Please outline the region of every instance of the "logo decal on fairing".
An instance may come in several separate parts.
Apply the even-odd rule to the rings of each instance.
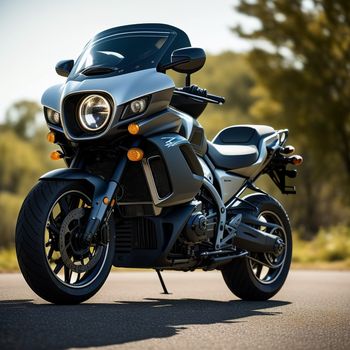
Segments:
[[[180,143],[182,139],[183,138],[175,137],[163,137],[160,139],[165,140],[165,146],[168,148],[172,147]]]

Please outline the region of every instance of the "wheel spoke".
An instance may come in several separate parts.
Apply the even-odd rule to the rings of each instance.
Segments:
[[[62,195],[51,208],[46,224],[45,240],[44,244],[45,248],[46,257],[52,272],[58,280],[64,283],[72,285],[78,283],[79,287],[84,284],[91,274],[99,273],[100,270],[94,269],[94,265],[90,263],[92,259],[99,259],[100,255],[96,256],[96,247],[84,248],[80,247],[78,237],[76,237],[85,226],[85,218],[91,207],[91,200],[82,192],[72,190]],[[70,264],[72,263],[77,266],[77,270]],[[65,223],[64,227],[62,227],[63,220]],[[77,209],[79,208],[89,208],[87,209]]]
[[[60,206],[61,212],[65,218],[66,215],[67,216],[70,211],[69,203],[67,198],[66,197],[62,197],[58,202],[59,206]]]
[[[64,266],[64,278],[66,283],[70,283],[72,274],[72,271],[66,266]]]
[[[257,266],[256,276],[259,278],[260,278],[262,270],[263,265],[259,264]]]
[[[49,231],[49,233],[52,233],[53,231],[53,233],[58,235],[59,234],[59,230],[55,223],[54,223],[51,221],[47,226],[47,227]]]
[[[62,258],[60,258],[60,259],[56,261],[56,266],[54,270],[54,273],[57,274],[59,273],[62,268],[64,264],[62,260]]]
[[[47,257],[49,261],[52,257],[54,250],[53,246],[50,247]]]

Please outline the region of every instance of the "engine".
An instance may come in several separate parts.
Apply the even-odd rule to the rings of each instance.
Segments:
[[[185,241],[193,243],[198,243],[210,240],[214,235],[214,231],[216,223],[216,215],[214,214],[212,208],[211,210],[207,204],[207,206],[201,201],[195,201],[196,208],[188,221],[183,233],[184,235]]]

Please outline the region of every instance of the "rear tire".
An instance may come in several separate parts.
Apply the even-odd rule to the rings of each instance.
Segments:
[[[71,196],[76,193],[80,194],[85,198],[92,198],[91,191],[80,182],[72,181],[40,181],[31,191],[25,200],[19,213],[16,230],[16,250],[19,266],[26,281],[34,292],[47,301],[58,304],[75,304],[83,302],[93,296],[103,285],[110,271],[114,254],[114,223],[112,218],[109,222],[108,227],[109,243],[104,246],[97,244],[92,247],[87,248],[85,258],[80,258],[84,267],[84,259],[89,262],[92,258],[87,258],[99,252],[96,264],[84,273],[79,274],[68,269],[67,263],[62,264],[62,255],[56,242],[55,248],[48,259],[47,250],[51,248],[47,238],[49,230],[47,226],[58,200],[67,194]],[[60,279],[58,273],[54,272],[51,265],[60,259],[52,260],[53,253],[61,257],[61,275],[64,268],[64,279]],[[78,205],[76,198],[71,200],[71,206]],[[65,216],[63,212],[59,213],[56,217]],[[75,273],[75,282],[70,280]],[[70,276],[66,281],[66,271]],[[72,257],[73,262],[81,264],[75,261],[75,257]],[[52,241],[52,232],[50,232],[50,240]],[[69,207],[70,213],[72,208]],[[84,208],[88,208],[85,204]]]
[[[275,217],[279,224],[283,229],[285,237],[284,241],[286,245],[285,249],[284,262],[280,269],[276,270],[270,269],[267,273],[265,280],[258,278],[255,269],[260,268],[259,278],[261,274],[261,267],[247,258],[234,260],[222,269],[222,274],[226,284],[233,294],[244,300],[253,300],[258,301],[270,299],[281,289],[287,277],[290,266],[292,254],[292,239],[290,223],[287,215],[281,204],[276,200],[269,196],[261,194],[255,194],[246,197],[245,200],[249,202],[258,208],[260,214],[269,213],[272,218]],[[267,274],[271,270],[270,275]]]

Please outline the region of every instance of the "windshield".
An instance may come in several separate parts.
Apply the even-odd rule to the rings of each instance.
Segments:
[[[75,76],[80,73],[87,75],[105,74],[113,72],[114,76],[140,70],[156,67],[160,59],[165,47],[164,45],[170,35],[167,33],[135,33],[111,35],[92,42],[87,45],[75,64],[70,76]]]

